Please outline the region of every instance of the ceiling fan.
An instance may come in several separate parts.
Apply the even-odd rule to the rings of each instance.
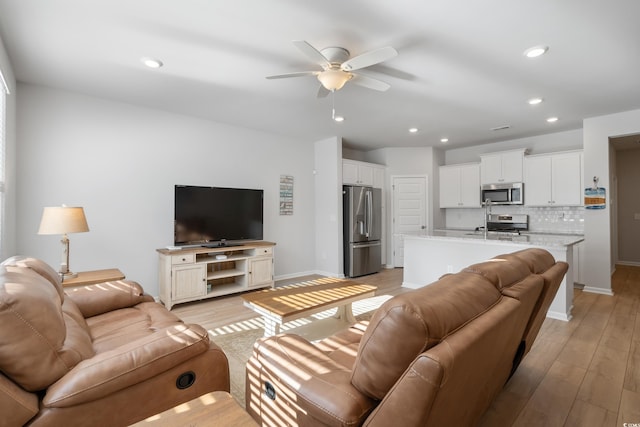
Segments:
[[[321,66],[323,70],[295,72],[265,77],[269,79],[274,79],[309,76],[316,76],[321,84],[317,97],[325,97],[329,93],[339,90],[349,81],[367,88],[379,91],[385,91],[390,88],[389,83],[353,72],[388,60],[396,56],[397,52],[394,48],[389,46],[370,51],[351,58],[348,50],[341,47],[330,47],[318,50],[305,40],[292,41],[299,50],[315,63]]]

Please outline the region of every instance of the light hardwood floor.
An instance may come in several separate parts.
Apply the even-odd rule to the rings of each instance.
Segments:
[[[547,318],[532,349],[480,422],[480,426],[622,426],[626,423],[640,423],[640,267],[618,266],[612,281],[614,296],[587,293],[576,289],[572,319],[569,323]],[[177,306],[172,310],[186,321],[200,324],[211,330],[256,319],[256,313],[243,306],[240,296],[228,297]],[[378,294],[394,295],[401,292],[402,269],[394,269],[356,279],[361,282],[379,286]],[[315,277],[304,277],[295,280],[307,280]]]

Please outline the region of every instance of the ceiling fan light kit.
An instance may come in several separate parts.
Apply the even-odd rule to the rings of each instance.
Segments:
[[[327,90],[332,91],[340,90],[346,83],[348,81],[353,78],[353,74],[348,72],[343,71],[339,69],[328,69],[318,74],[317,78],[320,82]]]
[[[352,72],[358,70],[378,64],[397,56],[397,51],[392,47],[388,46],[364,53],[351,58],[348,50],[341,47],[329,47],[319,50],[304,40],[297,40],[292,43],[314,63],[321,66],[323,70],[297,72],[268,76],[267,79],[274,79],[309,76],[316,76],[323,88],[330,92],[334,92],[341,89],[347,82],[352,80],[354,84],[378,91],[385,91],[391,86],[380,80]],[[327,92],[322,89],[318,91],[318,97],[325,97]]]

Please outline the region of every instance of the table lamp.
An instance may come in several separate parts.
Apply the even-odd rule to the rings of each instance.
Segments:
[[[61,241],[63,249],[61,265],[59,273],[63,281],[78,276],[69,270],[69,240],[66,234],[71,233],[85,232],[89,231],[88,225],[82,207],[68,207],[64,205],[60,207],[45,207],[43,213],[38,233],[42,235],[55,234],[60,234],[63,236]]]

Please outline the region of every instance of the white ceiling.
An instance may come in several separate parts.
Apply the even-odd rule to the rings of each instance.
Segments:
[[[441,146],[440,138],[449,137],[448,147],[458,147],[580,128],[584,118],[640,108],[640,0],[393,0],[236,0],[0,0],[0,33],[19,81],[55,87],[314,141],[340,135],[348,147],[366,150],[384,147]],[[318,69],[291,42],[304,39],[317,48],[343,46],[354,56],[383,46],[393,46],[400,54],[382,65],[372,66],[362,73],[392,84],[388,92],[378,92],[348,83],[334,98],[336,113],[347,117],[343,124],[331,121],[332,98],[316,99],[319,84],[314,77],[268,80],[264,76],[288,72]],[[534,60],[523,56],[524,49],[541,44],[550,46],[547,54]],[[165,66],[157,70],[146,69],[139,60],[145,55],[163,60]],[[525,101],[534,96],[545,98],[542,104],[532,107]],[[494,131],[490,128],[511,125],[509,130]],[[558,115],[559,121],[551,125],[545,120]],[[417,134],[408,134],[409,127],[420,128]]]

